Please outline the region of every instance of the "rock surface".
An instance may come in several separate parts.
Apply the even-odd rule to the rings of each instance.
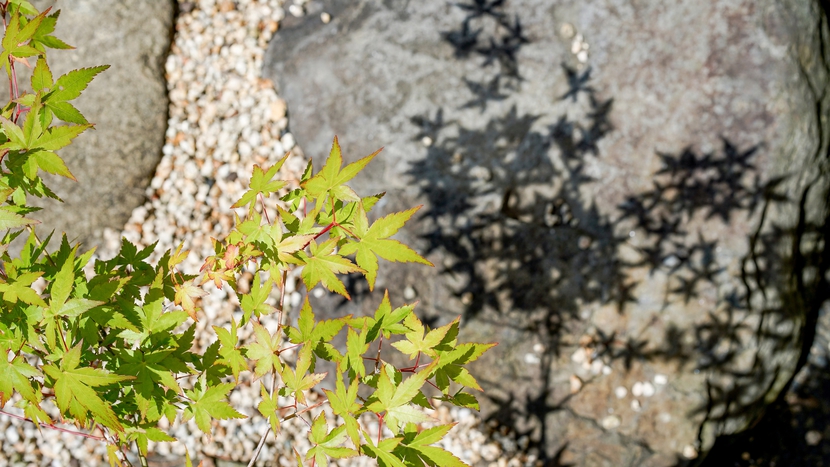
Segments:
[[[40,234],[53,230],[67,233],[69,239],[83,242],[87,247],[101,246],[103,228],[121,229],[128,220],[133,209],[145,201],[145,190],[160,159],[166,126],[168,102],[163,66],[171,41],[175,2],[171,0],[154,0],[149,3],[126,0],[74,0],[68,3],[43,0],[33,2],[39,10],[51,7],[62,10],[55,35],[77,48],[73,50],[50,50],[48,55],[50,67],[55,78],[73,69],[109,64],[110,68],[97,76],[76,102],[78,108],[88,120],[96,125],[95,130],[86,132],[60,153],[78,181],[49,176],[47,185],[64,200],[63,204],[48,200],[38,202],[45,209],[35,216],[44,222]],[[22,87],[29,88],[30,71],[21,66],[20,82]],[[2,93],[8,86],[4,81]]]
[[[266,68],[288,105],[291,132],[319,167],[336,133],[350,162],[385,145],[384,153],[354,185],[361,194],[390,191],[378,210],[389,212],[424,203],[423,216],[400,239],[427,253],[437,270],[395,265],[380,271],[377,289],[417,296],[421,313],[435,325],[463,314],[465,339],[501,343],[477,369],[488,398],[483,414],[502,425],[521,446],[549,460],[576,465],[684,465],[709,450],[717,436],[739,432],[756,420],[789,382],[811,334],[826,285],[827,254],[822,251],[828,217],[827,104],[827,25],[817,3],[784,1],[640,2],[633,4],[609,0],[418,2],[405,0],[307,1],[305,18],[287,18],[271,44]],[[336,313],[371,311],[379,298],[356,288],[352,304],[321,296]]]

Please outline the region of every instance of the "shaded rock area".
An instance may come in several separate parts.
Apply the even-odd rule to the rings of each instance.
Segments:
[[[97,126],[79,137],[60,153],[78,182],[48,175],[47,184],[65,203],[58,203],[53,200],[34,200],[45,209],[33,216],[44,222],[39,232],[43,235],[50,231],[66,232],[70,240],[82,242],[88,247],[101,245],[103,228],[111,228],[120,231],[135,208],[144,202],[145,190],[160,159],[166,129],[168,104],[163,65],[170,46],[175,5],[174,0],[154,0],[148,3],[125,0],[76,0],[60,2],[42,0],[33,2],[41,11],[50,6],[61,11],[55,35],[76,48],[72,50],[48,50],[49,64],[55,78],[73,69],[109,64],[110,68],[96,77],[75,104],[85,117]],[[20,88],[30,90],[31,70],[18,66]],[[8,83],[4,81],[0,92],[7,94]]]
[[[286,19],[271,44],[266,68],[289,107],[291,131],[319,168],[336,133],[349,162],[385,146],[384,154],[353,184],[361,194],[389,191],[376,209],[383,214],[424,203],[420,218],[398,237],[426,253],[436,269],[390,264],[381,270],[374,295],[356,281],[350,285],[351,303],[324,294],[317,300],[333,314],[373,312],[384,288],[420,300],[419,313],[433,326],[463,315],[463,339],[499,343],[474,370],[483,386],[482,414],[499,429],[506,448],[537,453],[549,465],[667,466],[699,463],[715,442],[755,424],[791,383],[796,369],[807,362],[821,303],[828,298],[828,169],[828,28],[821,4],[813,2],[736,0],[661,2],[490,0],[419,2],[404,0],[311,0],[305,18]],[[819,390],[796,384],[792,390],[801,395]]]

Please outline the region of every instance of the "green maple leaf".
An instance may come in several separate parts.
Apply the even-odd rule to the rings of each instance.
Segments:
[[[283,395],[293,395],[297,402],[306,405],[306,399],[303,391],[309,390],[325,378],[327,373],[308,373],[311,362],[311,347],[307,346],[303,346],[299,353],[295,370],[288,366],[284,366],[280,373],[285,386],[282,391]]]
[[[340,145],[335,135],[329,156],[323,168],[315,175],[309,179],[302,182],[301,186],[310,197],[319,198],[327,194],[336,199],[354,201],[360,200],[353,190],[343,184],[352,179],[383,149],[380,149],[365,157],[342,168],[342,159]]]
[[[238,412],[226,402],[227,395],[236,385],[232,383],[226,383],[208,387],[204,374],[192,391],[186,389],[185,393],[190,400],[183,413],[183,421],[187,421],[195,417],[196,424],[203,433],[210,433],[210,423],[211,419],[247,418],[244,415]]]
[[[310,440],[315,446],[308,451],[306,459],[314,459],[315,465],[321,467],[327,467],[329,457],[337,459],[352,457],[358,455],[357,451],[353,449],[347,448],[341,446],[347,437],[346,426],[342,425],[329,432],[325,417],[325,413],[321,413],[314,421],[311,428]]]
[[[56,23],[60,13],[60,9],[53,14],[48,16],[43,19],[40,25],[32,38],[32,46],[41,51],[41,52],[45,52],[45,47],[56,49],[70,49],[74,48],[63,41],[50,34],[55,31]],[[28,1],[22,1],[21,4],[26,4],[31,5]],[[30,14],[37,14],[35,9],[35,12]]]
[[[433,348],[441,343],[448,332],[455,322],[461,320],[458,318],[453,322],[439,328],[432,330],[425,334],[425,327],[417,317],[414,312],[405,317],[403,323],[411,331],[404,334],[407,340],[403,341],[399,341],[391,344],[396,348],[403,353],[409,355],[410,359],[415,359],[421,352],[433,358],[437,356],[437,351]]]
[[[351,241],[342,246],[340,253],[344,256],[354,254],[357,264],[366,271],[365,274],[371,290],[373,290],[378,270],[378,257],[394,262],[414,262],[432,266],[433,264],[419,255],[409,247],[397,241],[388,238],[396,233],[405,223],[421,206],[404,211],[390,214],[379,219],[369,227],[365,209],[359,205],[355,219],[353,233],[358,237],[360,241]]]
[[[24,25],[23,27],[21,23],[21,16],[19,12],[15,12],[11,17],[2,40],[2,53],[0,53],[0,62],[4,63],[6,68],[7,73],[11,76],[10,59],[27,57],[42,54],[39,50],[29,44],[48,11],[44,11]]]
[[[366,331],[365,327],[360,335],[354,329],[350,327],[347,334],[347,351],[345,363],[347,368],[351,370],[356,375],[362,378],[367,374],[363,360],[363,354],[369,349],[369,343],[365,342]]]
[[[306,287],[309,291],[320,282],[329,290],[350,299],[343,283],[337,278],[336,274],[345,274],[353,272],[363,272],[363,270],[344,257],[334,252],[338,240],[332,238],[319,245],[313,240],[309,245],[310,256],[301,250],[294,254],[304,265],[301,276]]]
[[[281,333],[277,332],[274,336],[263,326],[255,322],[253,328],[256,339],[254,343],[246,345],[247,357],[256,362],[255,367],[255,376],[260,377],[273,370],[280,372],[283,366],[280,357],[280,353]]]
[[[34,404],[39,404],[39,400],[38,395],[32,385],[32,381],[28,378],[35,378],[41,376],[40,371],[28,364],[24,356],[20,355],[15,356],[9,361],[10,348],[0,344],[0,387],[0,407],[3,407],[10,398],[15,390],[26,400]]]
[[[59,317],[74,318],[95,307],[103,304],[105,302],[81,298],[69,299],[75,282],[74,264],[75,250],[63,261],[65,261],[56,275],[51,285],[50,294],[50,303],[48,308],[44,314],[45,318],[54,318]]]
[[[252,279],[251,288],[248,293],[241,296],[240,305],[243,310],[243,318],[241,322],[244,325],[250,318],[252,314],[258,318],[262,315],[267,315],[275,311],[274,307],[266,303],[272,290],[273,282],[270,278],[262,279],[259,273],[255,273]]]
[[[9,230],[14,229],[28,225],[36,224],[40,223],[40,221],[29,219],[15,212],[15,207],[4,206],[0,208],[0,230]]]
[[[264,385],[261,385],[261,394],[262,400],[258,405],[258,410],[268,421],[275,435],[279,433],[280,427],[280,420],[278,411],[280,408],[278,401],[278,394],[273,394],[273,396],[269,394]]]
[[[18,302],[18,300],[31,305],[37,305],[43,307],[47,307],[47,305],[31,287],[32,283],[44,273],[42,272],[28,272],[18,275],[13,275],[13,269],[7,268],[8,277],[6,283],[0,283],[0,291],[3,295],[3,300],[12,303]]]
[[[238,343],[237,330],[237,324],[232,317],[230,331],[226,329],[215,326],[213,328],[217,335],[218,341],[221,345],[219,349],[219,354],[222,358],[219,362],[227,366],[234,375],[234,379],[238,381],[240,372],[248,369],[248,365],[239,348],[237,348]]]
[[[438,350],[437,354],[441,362],[435,374],[436,384],[446,395],[449,390],[449,382],[453,381],[466,387],[482,391],[482,389],[476,380],[468,370],[462,366],[476,360],[485,352],[496,345],[495,343],[486,344],[472,343],[456,344],[454,336],[450,341],[449,337],[457,334],[458,322],[454,321],[450,330],[444,338],[445,350]],[[441,349],[440,343],[437,348]]]
[[[42,400],[42,394],[38,391],[36,393],[38,401],[36,404],[24,399],[17,403],[17,407],[22,408],[26,417],[34,423],[38,425],[42,423],[50,424],[53,422],[50,416],[41,408],[40,403]]]
[[[32,73],[31,84],[33,91],[37,92],[40,91],[49,91],[54,83],[53,82],[53,77],[50,68],[49,68],[45,58],[41,56],[38,59]]]
[[[364,431],[364,438],[367,442],[360,447],[370,457],[377,459],[379,467],[408,467],[393,453],[403,438],[398,437],[394,438],[388,438],[381,441],[376,445],[373,442],[370,435]]]
[[[470,467],[448,451],[436,446],[430,446],[441,440],[455,424],[441,425],[418,432],[415,425],[411,424],[407,426],[406,434],[401,442],[392,453],[405,461],[407,465],[420,467],[424,465],[446,467]]]
[[[180,394],[182,390],[178,384],[175,373],[170,369],[175,368],[188,372],[185,365],[173,355],[173,350],[148,351],[127,349],[116,351],[122,362],[117,370],[118,374],[134,376],[137,380],[133,383],[139,393],[145,400],[149,400],[157,390],[165,391],[160,386],[169,388]]]
[[[43,96],[43,105],[63,122],[87,125],[88,121],[69,101],[77,98],[96,75],[109,68],[109,64],[95,67],[73,70],[58,78],[56,82],[47,84],[46,79],[51,80],[51,71],[48,75],[41,73],[39,85],[44,89],[52,89],[51,93]]]
[[[361,406],[357,401],[357,393],[359,386],[355,381],[346,389],[343,379],[343,374],[338,364],[337,379],[334,391],[326,389],[323,390],[327,396],[331,408],[334,414],[342,418],[347,432],[354,445],[360,446],[359,430],[359,426],[354,414],[360,410]]]
[[[385,412],[383,418],[394,433],[398,433],[406,423],[417,423],[432,419],[422,411],[410,404],[413,399],[418,395],[422,387],[439,362],[435,360],[418,372],[410,376],[399,384],[395,385],[385,368],[380,373],[377,385],[377,390],[367,402],[366,409],[378,414]]]
[[[120,336],[132,343],[140,343],[152,335],[164,333],[171,330],[186,321],[188,317],[187,313],[183,311],[165,311],[164,306],[165,297],[164,290],[164,272],[159,269],[144,299],[144,304],[136,309],[140,332],[126,330],[121,332]]]
[[[390,338],[392,334],[404,334],[411,330],[400,322],[407,316],[413,312],[414,305],[405,305],[392,310],[388,294],[388,290],[385,290],[384,296],[373,317],[364,317],[351,319],[348,324],[352,327],[361,329],[365,326],[368,330],[364,340],[367,342],[373,342],[381,333],[386,339]]]
[[[27,0],[9,0],[9,10],[14,12],[13,8],[16,8],[16,10],[28,15],[38,15],[39,13],[37,9]]]
[[[92,414],[97,422],[118,432],[122,432],[123,428],[119,420],[108,403],[104,402],[93,387],[103,386],[136,378],[132,376],[125,376],[112,374],[102,369],[80,367],[81,345],[80,343],[65,353],[60,362],[60,366],[49,364],[42,367],[45,374],[54,381],[53,386],[58,407],[62,413],[70,413],[74,417],[82,421],[86,420],[88,411]]]
[[[278,180],[273,180],[288,157],[290,153],[287,153],[284,157],[273,166],[266,171],[257,165],[254,166],[251,180],[249,186],[249,190],[243,194],[241,198],[230,207],[235,208],[251,204],[250,209],[254,209],[251,203],[255,201],[257,196],[261,194],[268,197],[271,193],[276,192],[286,186],[286,182]]]
[[[317,322],[311,306],[308,297],[306,296],[298,318],[297,327],[287,327],[287,333],[288,339],[294,344],[304,343],[314,348],[318,342],[329,342],[342,328],[345,324],[345,319],[351,318],[349,316],[341,318],[321,321]]]
[[[462,391],[458,391],[455,395],[445,395],[439,398],[439,400],[445,401],[450,403],[458,407],[464,407],[469,408],[475,410],[480,410],[479,404],[475,396],[471,394]]]
[[[0,149],[7,149],[13,151],[25,151],[22,168],[26,176],[32,181],[35,177],[38,169],[57,175],[76,180],[63,161],[54,151],[70,144],[72,140],[86,130],[93,126],[89,124],[52,127],[45,130],[38,115],[42,104],[36,99],[25,119],[22,131],[14,123],[0,116],[0,124],[9,139],[6,143],[0,145]]]

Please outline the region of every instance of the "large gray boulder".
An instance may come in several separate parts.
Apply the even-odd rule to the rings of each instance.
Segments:
[[[170,46],[174,13],[174,0],[133,1],[129,0],[76,0],[64,2],[42,0],[33,2],[41,11],[50,6],[61,11],[55,35],[76,48],[72,50],[48,50],[49,64],[55,78],[73,69],[109,64],[110,68],[97,76],[76,102],[76,106],[96,127],[80,136],[68,147],[59,152],[78,181],[49,176],[47,184],[65,203],[41,199],[37,204],[45,208],[31,217],[44,221],[39,231],[44,234],[49,231],[66,232],[70,240],[83,242],[87,247],[101,245],[103,228],[122,229],[133,209],[144,202],[145,190],[160,159],[165,136],[168,103],[164,74],[164,62]],[[29,88],[30,71],[19,65],[21,87]],[[2,80],[2,92],[7,95],[7,82]]]
[[[725,0],[616,2],[609,0],[470,0],[455,2],[418,2],[402,0],[329,0],[308,2],[306,17],[285,20],[270,46],[266,69],[288,104],[293,135],[319,168],[336,133],[349,162],[384,146],[384,152],[353,185],[360,193],[389,192],[377,209],[383,214],[423,203],[422,216],[398,237],[424,251],[437,269],[388,264],[379,275],[377,290],[416,291],[420,312],[435,325],[463,314],[465,340],[499,343],[474,370],[485,389],[482,413],[511,430],[518,446],[571,465],[666,466],[699,460],[719,436],[739,432],[754,423],[789,383],[811,340],[817,313],[827,291],[828,152],[828,29],[818,2]],[[370,312],[380,299],[353,284],[353,302],[342,305],[335,296],[320,298],[333,314]]]

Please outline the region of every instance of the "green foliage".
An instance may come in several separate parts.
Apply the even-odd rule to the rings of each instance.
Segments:
[[[429,407],[428,394],[461,406],[478,408],[475,396],[464,389],[482,390],[465,366],[495,344],[458,343],[459,319],[431,331],[416,317],[413,304],[393,308],[387,291],[373,316],[317,320],[307,296],[294,327],[284,306],[287,274],[297,267],[307,290],[319,285],[350,299],[340,275],[361,272],[373,290],[378,275],[378,260],[432,264],[411,248],[391,238],[419,208],[389,214],[369,223],[369,213],[383,194],[361,197],[347,185],[380,151],[343,167],[340,145],[335,137],[328,160],[316,175],[310,163],[298,186],[276,179],[287,156],[271,167],[255,167],[248,191],[232,206],[247,211],[225,238],[214,242],[215,255],[206,258],[199,276],[185,275],[176,269],[189,252],[168,250],[155,265],[148,262],[157,245],[141,249],[124,239],[119,255],[107,261],[95,260],[92,275],[85,272],[93,251],[81,253],[63,237],[54,250],[36,235],[27,196],[58,198],[44,184],[41,172],[75,179],[57,152],[92,127],[72,103],[105,66],[74,70],[54,80],[46,60],[45,48],[70,48],[52,35],[59,14],[39,13],[25,0],[0,3],[0,14],[9,15],[0,57],[10,80],[13,97],[0,113],[0,227],[7,232],[0,243],[0,307],[0,410],[18,393],[18,406],[34,424],[54,426],[41,404],[52,399],[65,421],[79,428],[104,432],[110,465],[128,465],[123,451],[134,442],[141,457],[146,455],[150,441],[174,441],[158,427],[162,420],[193,420],[202,432],[211,433],[213,420],[245,417],[228,403],[228,396],[247,371],[260,380],[262,400],[257,408],[275,434],[287,418],[307,417],[312,448],[303,456],[295,451],[298,464],[326,466],[330,460],[366,454],[387,466],[460,466],[464,463],[435,445],[453,425],[420,426],[432,420],[420,407]],[[243,317],[226,327],[213,326],[215,341],[205,349],[194,347],[196,321],[206,284],[236,289]],[[415,362],[410,368],[397,368],[380,358],[383,340],[393,340],[392,347]],[[36,56],[30,93],[19,93],[15,65]],[[332,362],[334,387],[317,389],[328,373],[315,370],[321,360]],[[263,215],[265,204],[278,198],[279,217],[272,220]],[[9,243],[18,237],[24,242],[21,254],[14,257],[8,253]],[[366,417],[379,421],[378,433],[370,436],[363,425]],[[253,339],[240,341],[240,328],[251,327]],[[243,272],[250,277],[250,287],[239,287]],[[345,348],[338,349],[333,342],[345,339]],[[321,399],[311,404],[311,390]],[[384,439],[384,426],[393,434]]]

